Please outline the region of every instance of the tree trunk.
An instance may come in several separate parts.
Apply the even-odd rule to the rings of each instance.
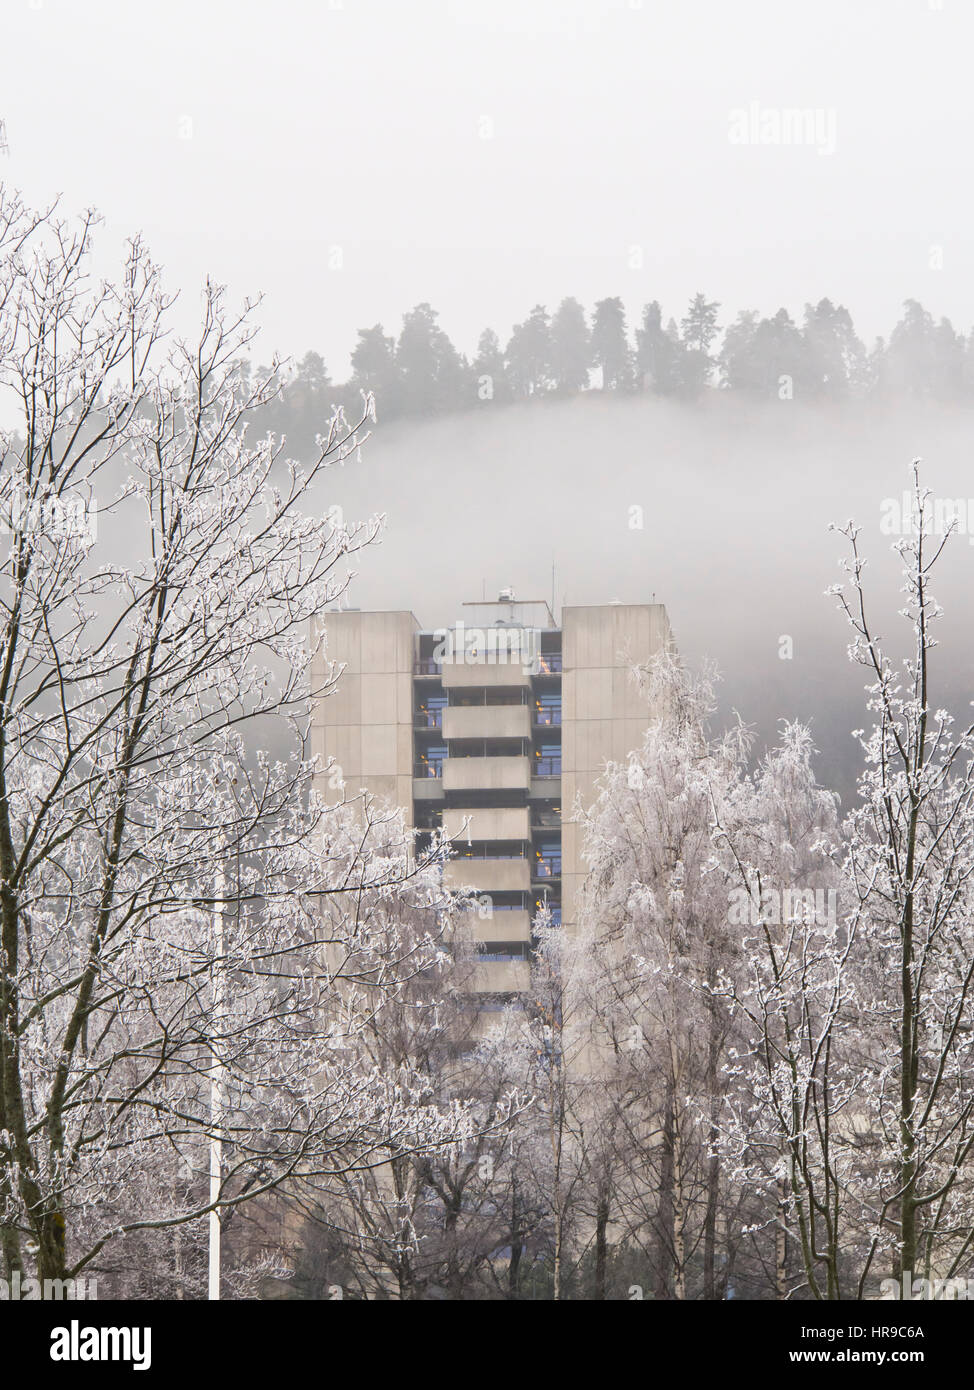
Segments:
[[[703,1296],[706,1301],[718,1299],[716,1275],[716,1243],[720,1174],[720,1163],[716,1152],[718,1108],[719,1101],[717,1080],[720,1045],[720,1033],[717,1011],[711,999],[708,1012],[708,1051],[706,1085],[709,1102],[707,1193],[703,1238]],[[715,983],[716,973],[712,959],[707,977],[711,985]]]
[[[595,1299],[603,1301],[607,1299],[607,1255],[608,1251],[607,1230],[609,1219],[609,1201],[607,1192],[603,1189],[600,1193],[596,1210],[595,1245]]]
[[[787,1256],[787,1233],[785,1224],[788,1194],[789,1189],[787,1179],[782,1178],[779,1183],[781,1198],[779,1202],[779,1218],[775,1231],[775,1286],[776,1296],[779,1301],[786,1301],[788,1293]]]
[[[672,1077],[668,1075],[664,1103],[660,1183],[657,1218],[658,1252],[655,1295],[656,1299],[667,1300],[672,1296],[672,1278],[675,1229],[674,1184],[674,1149],[675,1127],[673,1111],[674,1103],[674,1088]]]
[[[511,1229],[511,1253],[508,1269],[508,1299],[517,1300],[519,1296],[519,1277],[521,1260],[524,1248],[521,1238],[516,1191],[516,1184],[512,1184]]]

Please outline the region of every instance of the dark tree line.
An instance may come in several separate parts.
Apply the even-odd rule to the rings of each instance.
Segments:
[[[315,425],[338,402],[352,415],[361,407],[362,392],[374,393],[379,418],[427,417],[537,397],[569,397],[591,391],[628,395],[643,393],[693,401],[716,389],[758,398],[833,401],[856,396],[915,397],[974,403],[974,329],[965,338],[945,317],[937,321],[915,300],[906,300],[902,316],[887,339],[879,338],[869,350],[857,335],[848,309],[827,299],[806,306],[799,323],[783,308],[769,318],[745,309],[723,328],[718,323],[719,304],[697,293],[680,321],[665,319],[658,300],[646,304],[636,327],[629,326],[621,297],[600,299],[589,314],[575,298],[565,298],[551,315],[543,304],[534,306],[504,344],[491,327],[482,332],[472,359],[457,350],[438,321],[438,312],[425,302],[406,313],[398,337],[386,333],[381,324],[359,330],[347,383],[333,382],[319,353],[308,352],[285,377],[273,424],[298,445],[312,442]]]

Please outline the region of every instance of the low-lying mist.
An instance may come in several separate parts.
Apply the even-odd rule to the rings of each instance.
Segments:
[[[898,655],[909,642],[893,536],[880,531],[884,499],[899,498],[911,484],[910,460],[923,456],[922,479],[937,498],[974,498],[971,456],[974,414],[931,404],[885,408],[863,402],[819,410],[792,401],[753,405],[721,397],[693,406],[643,398],[605,401],[596,392],[573,401],[492,407],[419,425],[383,426],[381,416],[360,460],[329,473],[325,505],[339,504],[350,519],[381,511],[388,519],[381,544],[360,555],[348,602],[363,608],[411,609],[424,627],[442,626],[458,616],[460,603],[512,585],[520,598],[551,598],[553,563],[555,605],[609,602],[665,602],[680,651],[691,665],[712,657],[723,674],[721,720],[737,712],[754,728],[756,757],[774,740],[780,719],[808,721],[819,751],[820,777],[850,803],[861,758],[850,730],[869,724],[864,708],[865,673],[847,659],[848,629],[826,587],[842,579],[838,561],[849,552],[845,538],[827,529],[854,517],[860,524],[874,628]],[[969,637],[974,609],[974,549],[966,532],[951,539],[932,586],[944,608],[932,701],[965,717],[974,685]]]

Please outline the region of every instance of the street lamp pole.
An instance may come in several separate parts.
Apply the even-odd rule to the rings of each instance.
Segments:
[[[211,1207],[209,1215],[208,1300],[220,1300],[221,1232],[221,1216],[216,1204],[219,1200],[222,1177],[222,1141],[220,1129],[223,1105],[223,1078],[219,1050],[221,1044],[220,1033],[223,1021],[225,976],[224,971],[224,941],[225,875],[221,864],[216,876],[213,920],[214,956],[212,1033],[213,1039],[212,1052],[210,1110],[211,1136],[209,1150],[209,1199]]]

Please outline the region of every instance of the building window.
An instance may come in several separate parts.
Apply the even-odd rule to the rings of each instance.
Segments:
[[[418,728],[438,729],[442,727],[442,713],[447,704],[447,695],[431,695],[422,700],[416,713],[416,723]]]
[[[534,776],[539,777],[561,777],[561,745],[556,743],[542,743],[535,753],[535,759]]]
[[[557,878],[561,876],[561,846],[559,841],[542,841],[535,853],[535,877],[540,878]]]
[[[441,778],[443,765],[448,753],[448,749],[444,746],[432,746],[420,752],[418,761],[415,767],[415,777]]]
[[[548,727],[560,726],[562,721],[562,703],[560,693],[542,693],[535,698],[535,724]]]

